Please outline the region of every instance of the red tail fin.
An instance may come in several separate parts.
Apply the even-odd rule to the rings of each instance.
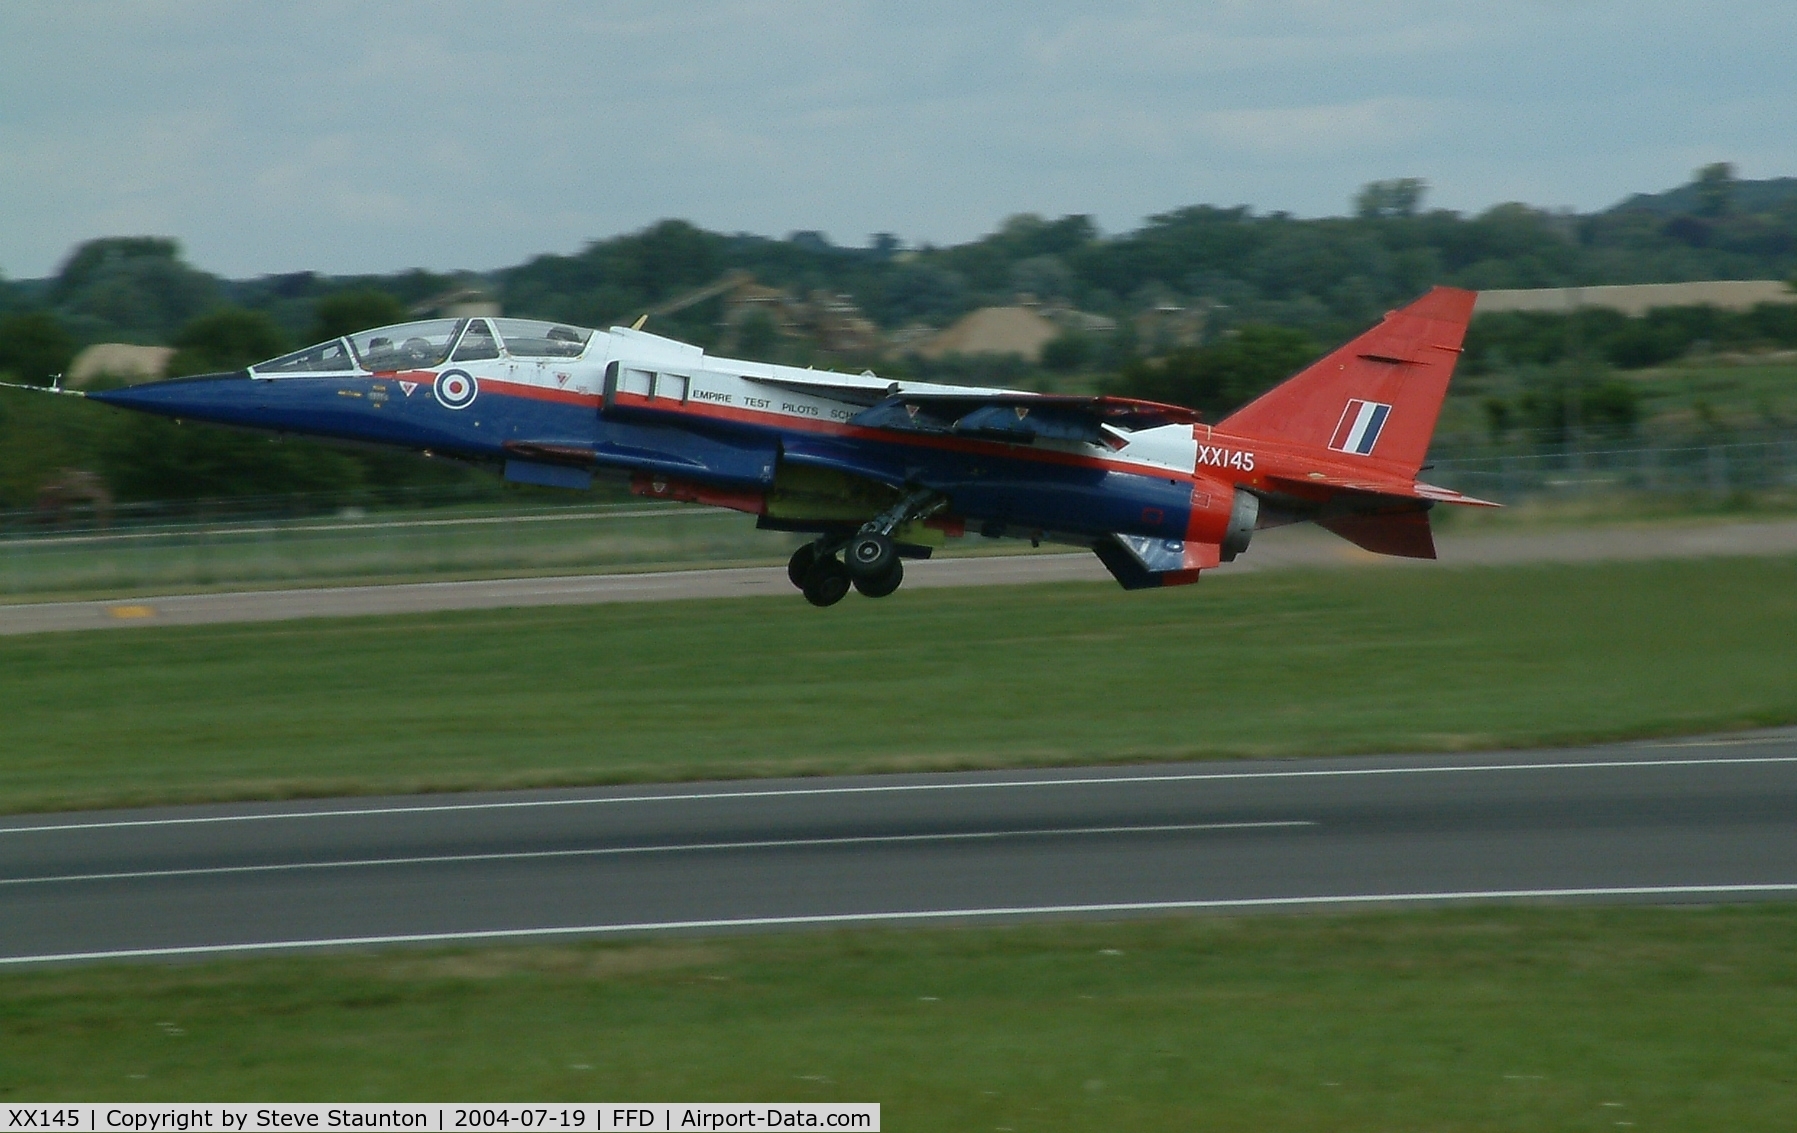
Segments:
[[[1275,437],[1328,448],[1400,468],[1412,477],[1423,462],[1476,299],[1476,292],[1438,287],[1411,304],[1388,314],[1383,322],[1224,419],[1217,428],[1234,434]]]

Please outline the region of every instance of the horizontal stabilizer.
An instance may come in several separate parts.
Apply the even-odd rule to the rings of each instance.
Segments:
[[[1339,491],[1351,492],[1468,506],[1497,508],[1504,505],[1462,494],[1449,489],[1416,481],[1393,480],[1373,477],[1345,477],[1314,473],[1304,478],[1268,477],[1268,484],[1275,490],[1310,499],[1325,498]]]

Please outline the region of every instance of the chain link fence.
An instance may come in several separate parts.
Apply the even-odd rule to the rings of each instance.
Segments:
[[[1780,437],[1731,442],[1674,444],[1590,449],[1571,448],[1548,452],[1439,459],[1423,476],[1431,482],[1475,496],[1508,503],[1543,495],[1567,496],[1594,493],[1635,493],[1647,495],[1727,497],[1743,493],[1797,488],[1797,437]]]
[[[799,538],[756,530],[751,518],[729,511],[590,495],[407,489],[339,497],[326,495],[202,500],[0,511],[0,597],[172,591],[210,587],[304,585],[382,580],[569,573],[776,561],[789,554]],[[1439,458],[1423,475],[1431,483],[1500,502],[1613,495],[1717,500],[1755,493],[1797,491],[1797,435],[1750,439]]]
[[[107,520],[88,511],[51,522],[35,512],[0,513],[0,597],[166,592],[214,587],[305,585],[439,578],[545,575],[783,559],[796,543],[795,537],[756,530],[752,517],[720,509],[654,503],[487,505],[370,508],[363,503],[299,516],[256,514],[247,501],[234,500],[210,510],[198,502],[167,507],[121,508]]]

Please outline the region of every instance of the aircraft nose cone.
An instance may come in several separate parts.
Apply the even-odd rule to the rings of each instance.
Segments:
[[[124,408],[171,417],[190,417],[202,420],[234,420],[244,407],[251,380],[246,370],[232,373],[211,374],[165,380],[88,393],[89,399]]]
[[[87,399],[151,414],[162,414],[178,417],[185,414],[202,415],[198,410],[220,408],[240,399],[250,380],[249,370],[238,370],[232,374],[199,374],[193,378],[170,378],[165,381],[147,381],[141,385],[128,385],[110,390],[95,390]]]

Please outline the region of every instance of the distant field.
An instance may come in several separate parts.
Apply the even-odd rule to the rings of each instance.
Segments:
[[[1688,437],[1701,437],[1705,429],[1788,429],[1797,425],[1797,364],[1788,353],[1770,358],[1726,358],[1695,356],[1659,367],[1610,373],[1633,386],[1640,396],[1641,431],[1645,437],[1672,429]],[[1515,375],[1497,373],[1456,377],[1444,406],[1436,440],[1450,446],[1481,443],[1489,433],[1483,400],[1492,393],[1514,397],[1518,391]],[[1593,445],[1615,444],[1598,438]]]
[[[0,639],[0,809],[12,811],[170,801],[863,771],[1540,745],[1797,722],[1797,560],[1731,559],[1557,567],[1267,573],[1209,578],[1195,588],[1129,595],[1105,584],[920,591],[818,611],[791,597],[61,634]]]
[[[1791,362],[1787,353],[1785,361],[1742,364],[1713,359],[1693,358],[1671,365],[1624,375],[1638,384],[1643,395],[1645,416],[1693,428],[1716,424],[1739,427],[1790,427],[1797,422],[1797,362]]]
[[[1797,905],[1709,909],[1493,909],[844,933],[227,961],[199,965],[80,968],[0,975],[0,1097],[38,1101],[327,1100],[877,1100],[889,1130],[1441,1130],[1592,1129],[1789,1130],[1797,1127]]]

